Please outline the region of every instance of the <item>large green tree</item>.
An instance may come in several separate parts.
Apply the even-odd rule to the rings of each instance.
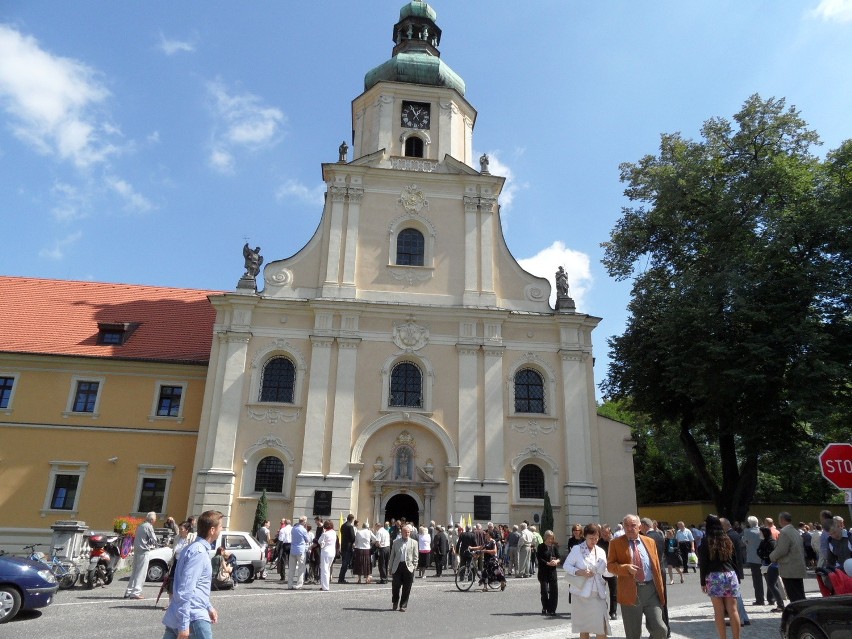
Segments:
[[[821,160],[812,152],[819,138],[783,99],[763,99],[755,94],[731,120],[716,117],[704,123],[698,142],[675,134],[663,134],[659,153],[619,167],[629,201],[605,248],[604,266],[615,279],[635,278],[625,333],[610,340],[612,362],[603,389],[609,397],[630,398],[632,407],[657,423],[675,423],[682,449],[700,483],[715,502],[720,514],[742,520],[757,488],[759,468],[770,459],[795,454],[802,441],[818,442],[850,407],[850,333],[852,182],[852,143],[847,142]],[[712,442],[712,460],[701,442]]]

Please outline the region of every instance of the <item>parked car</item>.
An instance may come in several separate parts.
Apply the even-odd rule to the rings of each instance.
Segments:
[[[265,561],[260,545],[249,532],[228,530],[221,533],[210,553],[210,558],[214,556],[216,548],[223,545],[233,554],[237,562],[237,567],[234,571],[233,576],[238,583],[252,582],[254,575],[262,571]],[[149,561],[146,579],[153,582],[161,582],[167,573],[169,564],[173,554],[170,547],[161,547],[149,552]]]
[[[826,597],[801,600],[791,603],[786,606],[782,615],[781,628],[781,634],[784,639],[849,639],[852,626],[852,595],[835,595]]]
[[[57,580],[51,571],[45,564],[27,559],[2,555],[0,559],[0,624],[8,622],[16,616],[20,610],[30,610],[45,607],[51,603],[58,588]]]

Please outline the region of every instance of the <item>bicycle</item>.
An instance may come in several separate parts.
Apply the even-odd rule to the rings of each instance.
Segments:
[[[58,550],[62,549],[62,546],[53,548],[53,555],[48,559],[45,553],[36,550],[37,547],[44,546],[47,544],[35,544],[24,546],[24,550],[29,550],[28,559],[40,562],[48,566],[55,577],[59,588],[62,589],[70,589],[75,585],[79,576],[79,569],[74,563],[67,559],[62,559],[56,554]]]
[[[479,571],[476,560],[477,556],[481,555],[481,552],[475,552],[467,559],[462,561],[455,575],[455,584],[458,590],[463,591],[469,591],[474,584],[478,582],[484,572],[486,576],[485,582],[488,588],[498,591],[501,587],[501,581],[491,571],[486,563],[483,573]]]

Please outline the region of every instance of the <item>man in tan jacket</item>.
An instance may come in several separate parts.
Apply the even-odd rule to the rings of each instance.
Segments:
[[[406,525],[400,530],[401,536],[394,539],[391,549],[389,561],[390,571],[392,575],[392,602],[393,610],[406,611],[409,597],[418,561],[418,544],[416,540],[411,538],[411,525]]]
[[[804,582],[806,571],[803,542],[800,533],[792,524],[792,515],[787,512],[780,512],[779,517],[779,523],[782,527],[777,540],[775,549],[770,555],[770,560],[778,564],[779,573],[786,591],[791,602],[805,599]]]
[[[651,639],[666,639],[668,631],[663,619],[663,607],[665,603],[665,594],[662,573],[654,540],[649,537],[640,534],[640,520],[637,515],[629,514],[624,517],[623,522],[625,534],[610,541],[608,553],[608,571],[618,576],[617,599],[621,607],[626,639],[642,639],[642,618],[644,614]]]

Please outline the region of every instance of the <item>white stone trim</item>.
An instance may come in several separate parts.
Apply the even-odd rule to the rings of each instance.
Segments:
[[[186,393],[188,385],[187,381],[156,380],[154,383],[154,395],[148,420],[149,422],[160,421],[172,421],[180,424],[184,422],[183,414],[186,398]],[[157,414],[162,386],[181,387],[181,399],[179,405],[178,416],[162,416]]]
[[[0,408],[0,414],[7,415],[11,415],[13,412],[13,406],[16,393],[19,383],[20,373],[2,370],[0,370],[0,377],[12,378],[13,381],[8,403],[5,408]]]
[[[242,456],[243,470],[239,496],[245,498],[260,498],[261,492],[254,491],[257,467],[260,461],[267,456],[274,456],[281,460],[284,466],[284,473],[281,493],[267,493],[267,497],[271,499],[282,499],[287,500],[291,499],[292,480],[294,469],[295,456],[281,439],[271,434],[267,434],[245,450]]]
[[[138,468],[136,489],[132,506],[131,512],[136,515],[143,515],[147,513],[139,509],[139,505],[143,484],[145,478],[162,479],[166,481],[161,509],[157,511],[158,515],[162,515],[168,512],[168,501],[173,473],[176,466],[170,465],[139,464]]]
[[[99,410],[100,404],[103,394],[106,377],[83,375],[72,375],[71,382],[66,407],[62,414],[63,418],[74,417],[88,417],[92,419],[97,419],[100,415]],[[80,382],[98,382],[98,391],[96,397],[94,409],[92,413],[72,411],[75,402],[78,384]]]
[[[49,461],[51,467],[47,485],[47,489],[42,508],[40,512],[42,518],[48,514],[54,514],[58,513],[63,515],[67,518],[73,518],[77,516],[79,508],[79,503],[83,488],[85,476],[88,470],[89,462],[76,461]],[[51,508],[51,502],[55,486],[55,482],[58,475],[78,475],[79,479],[72,509],[55,509]]]
[[[458,453],[448,433],[436,422],[430,418],[421,414],[405,411],[400,411],[384,415],[366,426],[354,442],[350,458],[350,463],[363,463],[362,457],[364,447],[371,436],[386,426],[398,424],[411,423],[421,426],[434,435],[442,443],[447,459],[447,465],[451,467],[458,466]]]
[[[507,385],[507,398],[508,402],[507,415],[513,418],[521,417],[526,418],[556,417],[556,383],[557,377],[551,366],[538,355],[532,352],[527,352],[516,359],[511,365],[506,379]],[[515,374],[525,368],[532,369],[542,375],[544,384],[544,401],[545,413],[527,413],[515,411]]]

